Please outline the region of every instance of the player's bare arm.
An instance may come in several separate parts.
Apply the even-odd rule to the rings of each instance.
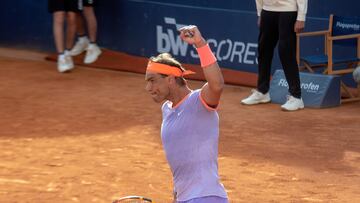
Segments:
[[[218,105],[223,88],[224,84],[224,80],[220,69],[215,59],[209,63],[202,64],[203,70],[207,83],[202,87],[201,94],[202,97],[208,105],[212,106],[216,106]],[[183,27],[179,30],[181,39],[191,45],[194,45],[198,50],[207,46],[207,42],[202,36],[197,26],[191,25]]]

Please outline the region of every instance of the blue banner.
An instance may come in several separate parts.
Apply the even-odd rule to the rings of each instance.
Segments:
[[[183,63],[199,64],[198,56],[192,47],[182,42],[178,36],[177,29],[183,25],[193,24],[198,25],[204,36],[208,41],[219,61],[220,66],[229,69],[253,73],[257,73],[257,44],[258,32],[255,0],[229,0],[225,1],[217,0],[153,0],[109,0],[105,1],[97,1],[96,11],[98,22],[98,44],[102,47],[137,56],[150,57],[162,52],[169,52]],[[52,34],[52,15],[48,13],[46,0],[32,1],[21,0],[17,1],[3,1],[0,10],[0,23],[1,27],[0,38],[0,46],[15,47],[45,51],[55,51],[54,42]],[[314,31],[328,29],[329,14],[334,14],[346,16],[359,16],[360,0],[351,0],[344,2],[333,0],[318,0],[309,2],[305,31]],[[324,50],[324,40],[320,38],[306,38],[301,41],[301,55],[321,54]],[[334,54],[347,55],[353,55],[355,50],[339,50],[334,47]],[[281,67],[276,50],[272,67]],[[347,77],[346,81],[352,83],[351,77]]]

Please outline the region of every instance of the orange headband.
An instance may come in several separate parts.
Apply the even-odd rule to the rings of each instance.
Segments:
[[[147,67],[147,71],[149,71],[161,74],[168,75],[172,75],[176,77],[181,77],[192,74],[195,74],[195,72],[189,70],[185,70],[183,73],[179,68],[172,66],[168,65],[154,62],[150,61],[149,62]]]

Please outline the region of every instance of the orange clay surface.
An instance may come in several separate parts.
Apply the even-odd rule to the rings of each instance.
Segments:
[[[0,121],[0,203],[43,203],[91,202],[108,203],[115,198],[127,195],[141,195],[149,197],[159,203],[172,202],[172,182],[171,173],[165,158],[160,139],[160,127],[161,121],[160,104],[154,103],[144,89],[144,75],[139,74],[77,66],[75,70],[67,74],[57,73],[55,62],[45,61],[38,55],[23,57],[12,54],[7,54],[0,50]],[[329,202],[350,203],[360,202],[360,103],[348,103],[336,108],[322,109],[307,109],[296,112],[282,112],[278,104],[267,104],[255,106],[243,106],[238,102],[249,93],[250,89],[238,86],[225,86],[219,111],[220,119],[219,172],[231,202],[247,203],[262,202]],[[191,88],[199,88],[204,83],[197,81],[190,81]]]

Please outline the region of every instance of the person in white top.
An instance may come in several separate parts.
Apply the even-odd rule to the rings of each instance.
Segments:
[[[296,33],[300,32],[304,29],[308,0],[256,0],[257,13],[258,17],[258,25],[260,29],[258,40],[258,76],[257,89],[253,91],[251,95],[241,101],[242,104],[251,105],[270,102],[269,88],[270,82],[271,67],[274,50],[278,43],[278,50],[281,63],[284,70],[285,76],[288,83],[290,96],[285,104],[281,106],[282,109],[288,111],[293,111],[305,108],[301,95],[299,72],[298,65],[296,59]]]

